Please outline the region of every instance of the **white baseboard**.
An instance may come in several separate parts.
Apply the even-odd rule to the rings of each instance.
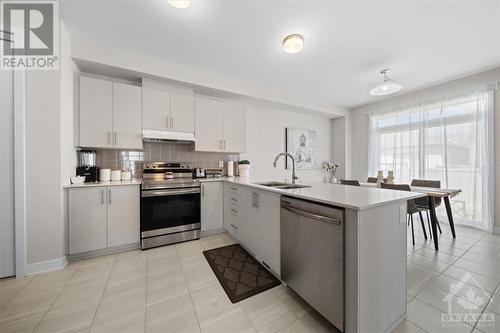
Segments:
[[[26,271],[27,275],[31,275],[63,269],[68,263],[66,256],[63,256],[63,257],[56,259],[45,261],[27,265],[27,269]]]

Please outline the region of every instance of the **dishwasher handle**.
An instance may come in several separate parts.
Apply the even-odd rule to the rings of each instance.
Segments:
[[[340,220],[336,218],[328,217],[303,211],[283,204],[282,208],[294,214],[309,218],[323,222],[339,225],[342,224]]]

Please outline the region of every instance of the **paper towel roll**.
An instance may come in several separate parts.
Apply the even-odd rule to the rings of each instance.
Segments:
[[[233,177],[234,175],[234,162],[232,161],[227,161],[227,176],[229,177]]]

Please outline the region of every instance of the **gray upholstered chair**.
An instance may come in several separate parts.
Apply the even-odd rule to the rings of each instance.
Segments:
[[[342,185],[359,186],[360,186],[360,184],[358,180],[349,180],[341,179],[340,181]]]
[[[407,200],[407,214],[409,215],[409,219],[408,223],[412,222],[411,223],[412,233],[412,239],[413,245],[415,245],[415,241],[413,221],[413,214],[419,213],[422,228],[425,240],[427,239],[427,235],[424,222],[421,213],[421,209],[416,206],[415,201],[417,200]],[[411,191],[410,185],[406,184],[393,184],[381,183],[381,188],[396,190],[405,191]]]
[[[368,177],[367,179],[367,183],[377,183],[377,178],[375,177]],[[383,178],[383,182],[386,183],[387,183],[387,178]]]
[[[416,179],[412,179],[411,186],[423,187],[436,188],[441,188],[440,180],[430,180]],[[429,229],[430,231],[430,223],[429,210],[428,197],[420,198],[415,200],[415,204],[422,210],[426,212],[428,223]],[[442,199],[439,197],[433,198],[434,200],[436,210],[441,204]],[[438,220],[437,224],[440,234],[442,232],[440,225]]]

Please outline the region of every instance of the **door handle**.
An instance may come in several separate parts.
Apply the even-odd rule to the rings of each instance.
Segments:
[[[339,225],[341,224],[341,220],[336,218],[328,217],[303,211],[289,206],[282,206],[283,209],[288,211],[294,214],[304,217],[316,220],[323,222]]]
[[[111,189],[108,189],[108,204],[111,204],[112,203],[111,194]]]
[[[101,191],[101,204],[103,205],[105,204],[104,195],[104,189],[101,189],[100,193]]]

